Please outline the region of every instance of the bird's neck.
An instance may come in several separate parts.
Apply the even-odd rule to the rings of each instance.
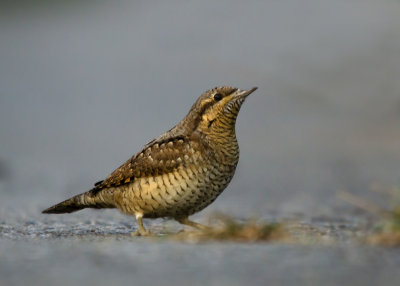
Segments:
[[[220,130],[216,129],[213,133],[207,134],[209,144],[211,145],[219,161],[225,164],[230,165],[236,165],[238,161],[239,157],[239,149],[238,142],[236,136],[235,127],[229,129],[223,128]]]

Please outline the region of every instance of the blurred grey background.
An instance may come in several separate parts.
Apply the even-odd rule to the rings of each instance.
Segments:
[[[206,212],[217,210],[247,216],[272,212],[318,214],[329,214],[349,206],[335,196],[339,189],[362,195],[374,186],[389,187],[400,183],[400,1],[389,0],[219,1],[105,1],[1,1],[0,17],[0,207],[4,210],[39,212],[44,207],[91,188],[93,183],[105,177],[148,142],[180,121],[201,92],[219,85],[232,85],[243,89],[258,86],[259,90],[246,101],[238,118],[237,131],[241,152],[237,173],[229,187]]]
[[[350,232],[355,237],[366,236],[371,228],[363,228],[365,216],[337,196],[338,190],[345,190],[383,205],[391,201],[390,196],[372,190],[387,190],[400,183],[400,0],[336,0],[192,1],[64,0],[0,1],[0,285],[181,285],[264,285],[267,281],[271,285],[398,285],[400,259],[397,251],[376,247],[366,247],[346,238]],[[215,210],[230,213],[237,218],[259,216],[269,219],[295,217],[333,237],[338,241],[329,247],[310,242],[302,244],[208,243],[197,245],[154,239],[132,238],[128,234],[136,228],[135,220],[112,210],[101,211],[85,210],[72,215],[46,216],[39,213],[42,209],[73,195],[90,189],[94,182],[101,180],[153,138],[180,122],[201,92],[219,85],[233,85],[243,89],[259,86],[259,90],[246,101],[238,118],[237,129],[241,157],[235,178],[218,200],[193,219],[200,221]],[[150,230],[157,234],[180,229],[174,222],[145,221]]]

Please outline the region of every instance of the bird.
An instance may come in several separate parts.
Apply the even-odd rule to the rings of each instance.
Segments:
[[[229,86],[220,86],[206,91],[198,98],[184,118],[170,130],[157,137],[144,146],[142,150],[133,156],[103,180],[95,183],[93,188],[86,192],[79,194],[46,209],[41,213],[50,214],[70,213],[87,208],[116,208],[124,214],[134,216],[138,225],[137,231],[132,234],[139,236],[151,235],[144,226],[142,218],[166,218],[173,219],[184,225],[200,229],[207,227],[191,220],[189,216],[202,210],[213,202],[227,187],[234,175],[239,159],[239,148],[235,128],[237,116],[246,98],[255,91],[257,86],[245,91]]]

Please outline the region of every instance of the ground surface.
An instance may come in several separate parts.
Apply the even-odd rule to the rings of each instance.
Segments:
[[[120,284],[141,285],[249,285],[271,285],[397,285],[400,280],[400,249],[367,246],[360,242],[361,237],[370,233],[371,223],[366,219],[355,218],[341,219],[320,218],[308,219],[304,218],[299,222],[289,221],[285,222],[296,242],[238,243],[219,241],[195,243],[174,240],[174,233],[183,228],[174,222],[158,220],[147,222],[151,230],[159,235],[155,237],[133,237],[129,234],[137,228],[133,221],[112,211],[100,212],[84,211],[70,216],[44,216],[37,214],[22,215],[10,214],[5,218],[3,213],[0,223],[0,285],[116,285]]]

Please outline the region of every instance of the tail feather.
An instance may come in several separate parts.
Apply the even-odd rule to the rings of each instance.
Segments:
[[[42,213],[47,214],[53,214],[70,213],[81,210],[85,208],[112,208],[116,207],[112,204],[104,201],[104,197],[100,195],[100,193],[95,194],[91,191],[77,195],[71,198],[50,207],[42,211]]]

